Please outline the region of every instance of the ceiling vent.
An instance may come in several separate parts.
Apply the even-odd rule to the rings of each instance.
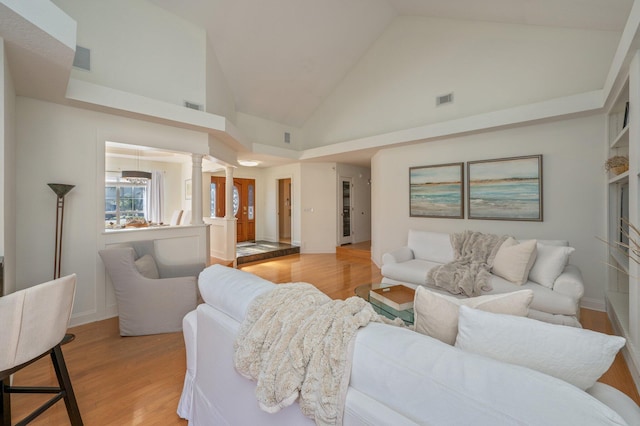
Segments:
[[[73,67],[84,70],[90,71],[90,49],[77,45],[76,47],[75,54],[73,62]]]
[[[184,106],[188,108],[200,111],[202,111],[204,110],[204,106],[203,105],[188,101],[184,101]]]
[[[448,94],[439,96],[436,97],[436,106],[439,106],[445,104],[454,102],[453,101],[453,92]]]

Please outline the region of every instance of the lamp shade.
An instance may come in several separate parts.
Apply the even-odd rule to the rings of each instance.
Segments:
[[[150,180],[152,178],[152,174],[150,172],[138,171],[122,171],[122,175],[121,173],[122,178],[127,179],[146,179]]]
[[[65,196],[69,191],[75,187],[75,185],[64,184],[54,183],[49,183],[48,186],[55,192],[59,199]]]

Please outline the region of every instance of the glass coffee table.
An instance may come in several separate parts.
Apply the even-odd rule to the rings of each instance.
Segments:
[[[372,284],[365,284],[355,288],[355,294],[360,297],[368,301],[372,306],[376,312],[390,319],[401,318],[406,324],[411,325],[414,323],[414,312],[413,308],[403,310],[399,311],[374,298],[369,297]],[[380,287],[376,284],[376,288]]]

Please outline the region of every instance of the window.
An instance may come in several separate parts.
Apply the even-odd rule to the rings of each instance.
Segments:
[[[125,181],[121,181],[119,177],[107,177],[105,184],[105,227],[125,225],[128,219],[137,218],[144,218],[146,210],[146,193],[147,189],[145,185],[129,183]]]

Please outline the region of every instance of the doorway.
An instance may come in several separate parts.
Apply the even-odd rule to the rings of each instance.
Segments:
[[[291,178],[286,178],[284,179],[278,179],[278,206],[277,210],[278,218],[278,242],[291,243],[291,219],[292,201]]]
[[[233,199],[233,213],[237,220],[237,242],[255,241],[255,221],[256,217],[255,202],[255,179],[250,179],[234,178]],[[226,211],[225,198],[226,188],[226,177],[221,177],[211,176],[211,211],[215,213],[215,217],[224,217]]]
[[[353,242],[352,216],[353,208],[353,195],[352,191],[353,185],[351,177],[340,177],[340,210],[341,214],[340,223],[340,233],[339,240],[341,245],[350,244]]]

